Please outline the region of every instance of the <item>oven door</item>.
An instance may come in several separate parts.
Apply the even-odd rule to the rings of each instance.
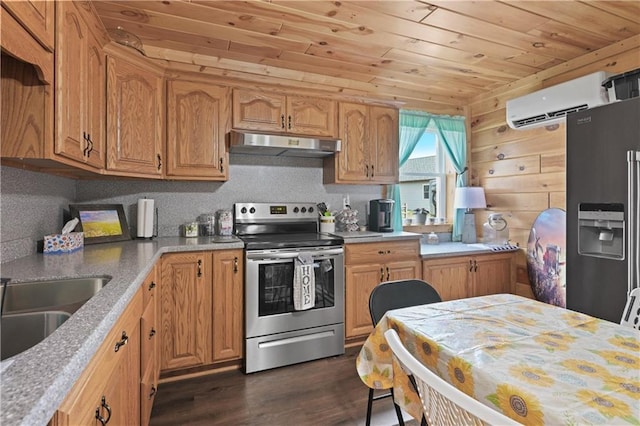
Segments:
[[[342,247],[265,250],[250,250],[246,252],[245,297],[245,325],[247,338],[340,323],[344,323],[344,252]],[[293,306],[293,280],[295,260],[302,252],[310,254],[313,259],[315,278],[315,305],[312,309],[296,311]]]

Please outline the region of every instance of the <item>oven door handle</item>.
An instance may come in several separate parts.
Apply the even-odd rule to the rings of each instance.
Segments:
[[[255,253],[247,252],[246,256],[248,260],[258,260],[281,259],[293,259],[297,258],[300,254],[305,253],[309,253],[314,259],[323,258],[327,256],[333,256],[342,254],[345,252],[341,247],[336,249],[330,249],[319,251],[309,251],[287,252],[265,253]]]

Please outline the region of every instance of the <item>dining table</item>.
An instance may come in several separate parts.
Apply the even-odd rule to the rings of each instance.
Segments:
[[[432,371],[460,390],[486,405],[525,425],[640,425],[640,331],[557,306],[511,294],[497,294],[416,306],[388,311],[366,340],[356,359],[356,367],[361,380],[369,387],[375,389],[394,389],[395,402],[416,419],[422,418],[422,405],[406,374],[394,358],[383,334],[391,327],[397,331],[403,344],[411,354]]]

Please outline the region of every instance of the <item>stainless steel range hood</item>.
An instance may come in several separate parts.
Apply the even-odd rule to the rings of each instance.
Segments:
[[[311,157],[318,158],[330,156],[341,150],[341,141],[334,139],[322,139],[303,137],[244,132],[240,131],[231,131],[230,138],[230,152],[235,153],[258,155],[276,156]]]

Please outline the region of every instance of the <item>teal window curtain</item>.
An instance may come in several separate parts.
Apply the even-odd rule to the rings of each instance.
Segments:
[[[436,129],[440,137],[443,146],[457,174],[456,187],[466,186],[467,180],[466,170],[467,156],[466,129],[464,117],[458,116],[453,117],[449,116],[433,116],[433,121],[429,124]],[[464,211],[458,208],[454,213],[453,222],[452,241],[461,241],[464,216]]]
[[[431,119],[431,115],[417,111],[401,111],[399,115],[399,168],[408,160],[418,141],[425,131]],[[393,229],[396,231],[402,231],[401,205],[399,184],[387,186],[387,197],[392,198],[395,202],[393,221]]]
[[[444,116],[418,111],[400,110],[399,165],[401,167],[406,162],[421,136],[427,129],[437,131],[445,151],[457,174],[456,187],[465,186],[467,178],[465,173],[467,160],[466,128],[463,116]],[[400,193],[398,185],[391,185],[388,189],[388,197],[395,200],[394,218],[393,225],[395,231],[402,231],[402,223],[400,203]],[[459,210],[454,213],[452,239],[454,241],[460,241],[461,237],[464,211]]]

